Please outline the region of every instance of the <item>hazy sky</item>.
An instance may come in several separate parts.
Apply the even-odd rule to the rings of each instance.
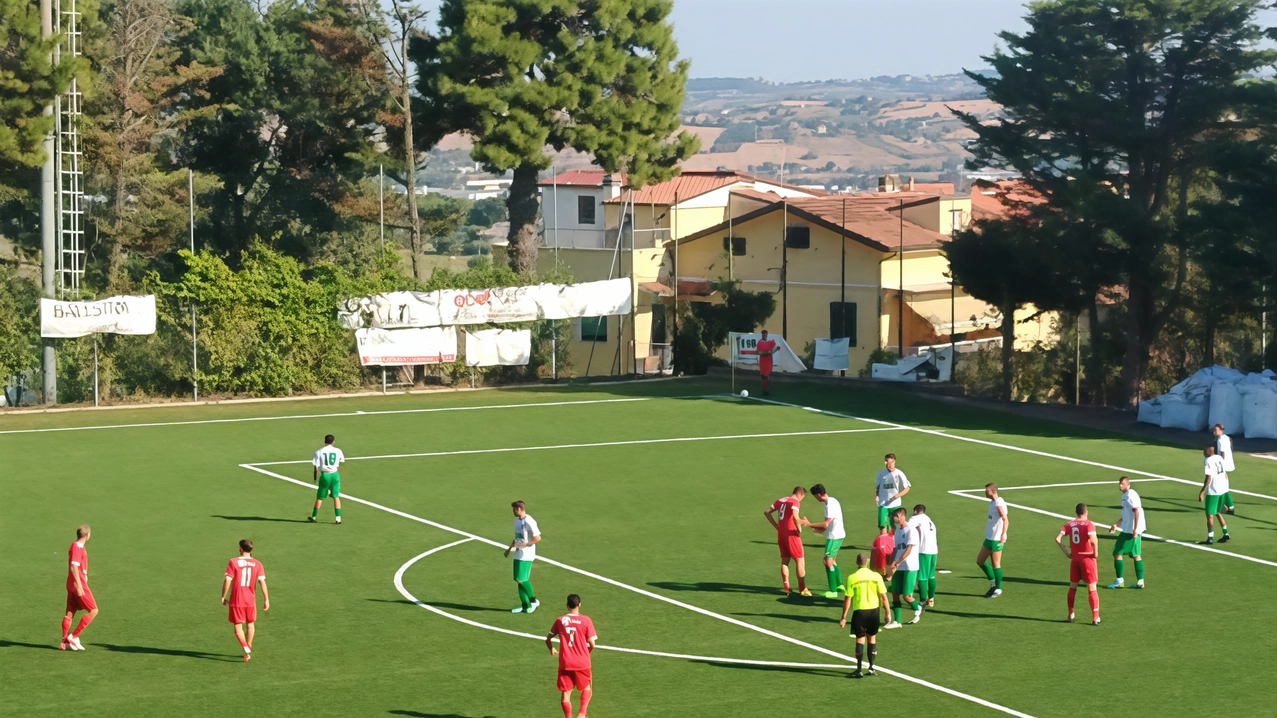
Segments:
[[[681,53],[692,60],[691,77],[755,77],[784,82],[906,74],[945,74],[987,66],[980,58],[990,53],[997,41],[996,32],[1008,29],[1022,31],[1025,0],[675,0],[672,16]]]

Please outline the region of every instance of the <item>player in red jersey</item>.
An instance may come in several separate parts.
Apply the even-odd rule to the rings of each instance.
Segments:
[[[768,331],[764,329],[761,333],[761,337],[756,346],[760,376],[762,395],[766,396],[770,395],[769,389],[770,383],[770,376],[773,366],[773,356],[778,350],[777,341],[769,339]]]
[[[1076,518],[1065,524],[1055,539],[1062,551],[1070,560],[1070,586],[1067,597],[1069,623],[1074,620],[1074,604],[1076,591],[1080,582],[1087,584],[1089,603],[1092,610],[1093,625],[1100,625],[1098,592],[1097,591],[1098,572],[1096,562],[1098,543],[1095,525],[1088,518],[1087,506],[1080,502],[1075,509]],[[1062,540],[1066,535],[1069,540],[1069,546],[1065,547]]]
[[[85,545],[91,535],[90,527],[86,524],[78,527],[76,534],[78,539],[69,546],[66,610],[62,623],[62,638],[59,649],[84,650],[79,639],[81,632],[92,622],[99,612],[93,595],[88,585],[87,556]],[[81,619],[75,629],[70,631],[76,611],[88,611]]]
[[[888,578],[887,569],[895,550],[894,536],[887,527],[879,527],[880,535],[873,541],[871,555],[870,568]]]
[[[251,540],[246,539],[239,541],[239,556],[230,560],[227,566],[221,593],[222,604],[229,606],[229,621],[233,624],[236,637],[244,651],[244,662],[250,661],[252,644],[255,632],[256,608],[255,588],[259,581],[263,590],[263,611],[269,610],[270,603],[263,565],[250,555],[254,547]]]
[[[799,592],[801,596],[811,596],[811,592],[807,589],[805,582],[805,564],[798,520],[799,516],[799,506],[807,491],[802,486],[796,486],[790,496],[779,498],[763,511],[766,518],[777,529],[777,540],[781,557],[781,572],[784,590],[787,595],[790,591],[789,570],[788,564],[791,559],[795,562],[798,580]]]
[[[565,718],[571,718],[571,694],[574,687],[580,691],[580,704],[577,718],[587,718],[587,706],[592,696],[590,652],[596,647],[597,636],[591,619],[579,612],[581,600],[577,594],[570,594],[567,598],[568,613],[556,619],[546,637],[546,644],[552,655],[558,655],[557,689],[561,692],[561,705]],[[552,641],[556,636],[559,640],[559,649],[555,648]]]

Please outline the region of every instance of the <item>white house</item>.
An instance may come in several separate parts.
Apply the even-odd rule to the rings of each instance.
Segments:
[[[612,175],[600,169],[577,169],[567,171],[539,182],[546,245],[551,247],[572,248],[601,248],[607,247],[603,201],[619,196],[625,181],[624,174]]]

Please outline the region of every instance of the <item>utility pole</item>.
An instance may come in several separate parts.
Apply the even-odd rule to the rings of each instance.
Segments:
[[[47,156],[41,169],[41,217],[40,221],[42,244],[42,286],[44,298],[55,299],[55,274],[58,258],[58,250],[56,236],[56,220],[57,204],[56,191],[54,134],[52,128],[45,136],[41,146]],[[55,404],[57,400],[56,355],[53,340],[49,338],[42,338],[43,400],[45,404]],[[41,34],[43,38],[53,37],[53,13],[52,0],[40,0],[41,24]],[[54,105],[47,105],[44,110],[45,115],[52,118],[54,114]]]

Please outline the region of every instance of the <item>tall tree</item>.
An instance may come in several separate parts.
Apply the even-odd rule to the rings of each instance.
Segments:
[[[1116,239],[1114,249],[1126,290],[1127,342],[1121,385],[1121,403],[1131,406],[1139,395],[1150,349],[1170,314],[1180,305],[1187,267],[1188,237],[1176,221],[1180,195],[1176,189],[1206,165],[1200,146],[1203,138],[1243,140],[1249,127],[1237,110],[1254,100],[1245,79],[1274,60],[1274,53],[1257,47],[1263,35],[1255,16],[1266,0],[1046,0],[1030,5],[1027,33],[1000,33],[1005,48],[986,58],[995,72],[988,75],[967,72],[1006,113],[1001,120],[985,126],[974,116],[957,113],[977,135],[970,164],[1014,169],[1060,213],[1093,222]]]
[[[626,172],[632,188],[673,177],[678,162],[694,153],[698,145],[693,135],[676,133],[689,63],[680,60],[668,18],[671,0],[444,0],[439,9],[439,35],[414,41],[410,53],[419,70],[418,87],[427,111],[417,114],[423,143],[432,145],[449,132],[467,132],[475,138],[472,157],[493,173],[514,172],[507,204],[510,221],[509,254],[512,269],[526,274],[536,270],[537,173],[551,165],[547,148],[593,153],[596,163],[608,172]]]

